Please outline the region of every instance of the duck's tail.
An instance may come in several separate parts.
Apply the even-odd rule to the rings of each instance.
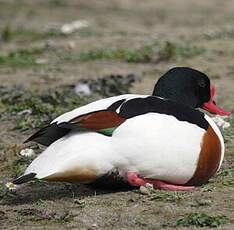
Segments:
[[[20,176],[11,182],[15,185],[20,185],[22,184],[36,179],[36,173],[31,173],[24,175]]]

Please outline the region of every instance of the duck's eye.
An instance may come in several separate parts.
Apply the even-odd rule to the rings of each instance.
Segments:
[[[203,79],[199,79],[198,81],[198,85],[203,88],[205,88],[206,84],[205,80]]]

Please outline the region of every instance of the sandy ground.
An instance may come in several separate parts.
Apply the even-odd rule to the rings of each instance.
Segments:
[[[1,85],[5,87],[12,87],[17,84],[30,91],[43,93],[56,88],[77,83],[81,79],[96,79],[112,74],[135,74],[137,80],[130,91],[135,93],[150,94],[158,77],[173,66],[189,66],[205,72],[215,84],[217,91],[216,102],[227,110],[234,112],[234,67],[233,63],[234,51],[234,13],[234,2],[227,0],[202,1],[182,0],[168,1],[150,0],[144,1],[130,0],[88,1],[82,0],[78,1],[42,0],[32,1],[0,0],[0,30],[2,38],[0,42],[0,55],[6,55],[19,49],[38,47],[49,47],[36,57],[46,63],[24,67],[11,64],[0,64],[0,75]],[[224,214],[230,221],[219,229],[234,229],[233,202],[233,175],[234,137],[233,121],[231,120],[232,127],[224,133],[226,142],[226,156],[220,174],[214,177],[211,182],[190,192],[171,193],[158,191],[152,194],[144,195],[135,190],[108,190],[79,185],[48,183],[31,183],[22,187],[16,194],[1,196],[0,207],[0,217],[1,229],[157,229],[195,229],[196,226],[181,227],[176,225],[177,220],[191,213],[197,212],[215,216]],[[85,51],[100,48],[117,47],[135,49],[156,41],[163,42],[168,41],[177,44],[189,43],[204,50],[201,54],[195,55],[190,57],[186,55],[169,59],[165,61],[138,63],[129,63],[123,60],[107,60],[74,61],[59,59],[63,55],[78,54]],[[21,142],[35,130],[13,130],[15,120],[10,117],[1,120],[0,124],[1,184],[3,191],[3,183],[11,179],[13,162],[17,159],[17,151],[25,147]],[[66,36],[57,35],[53,36],[43,36],[52,25],[68,23],[75,20],[86,20],[89,26],[85,29]],[[9,26],[11,34],[9,39],[6,31]]]

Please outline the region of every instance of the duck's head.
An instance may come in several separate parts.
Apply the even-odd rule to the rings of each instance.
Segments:
[[[171,69],[167,72],[159,79],[154,88],[153,95],[158,96],[172,100],[177,102],[182,103],[193,108],[201,108],[211,113],[221,115],[230,115],[230,112],[227,112],[217,106],[214,100],[215,92],[214,84],[213,86],[210,81],[207,75],[197,70],[191,68],[185,67],[176,67]]]

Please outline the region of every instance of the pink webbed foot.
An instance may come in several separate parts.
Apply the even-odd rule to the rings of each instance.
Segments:
[[[126,179],[128,183],[132,186],[142,186],[146,184],[147,182],[146,183],[144,179],[139,177],[136,173],[130,172],[129,171],[126,175]]]
[[[189,191],[195,188],[193,187],[195,186],[186,186],[170,184],[163,181],[150,179],[145,179],[146,183],[150,183],[151,184],[156,188],[164,190],[175,191]]]
[[[189,186],[175,185],[167,183],[166,182],[154,179],[146,179],[139,177],[136,173],[132,172],[128,172],[126,175],[126,179],[130,185],[135,186],[143,186],[147,183],[149,183],[151,184],[156,188],[164,190],[175,191],[188,191],[193,189],[195,187],[193,186]]]

